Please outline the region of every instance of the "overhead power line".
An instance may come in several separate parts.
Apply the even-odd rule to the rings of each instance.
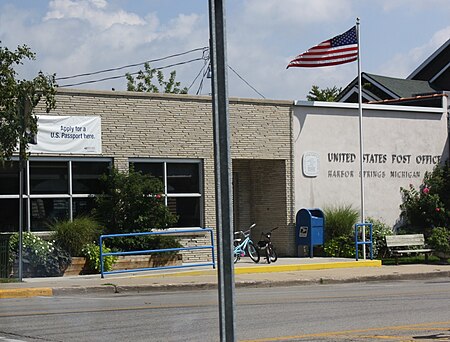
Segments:
[[[57,77],[56,80],[63,80],[75,78],[95,75],[103,73],[121,70],[132,67],[143,65],[146,63],[152,63],[184,55],[194,52],[198,51],[202,51],[205,53],[208,49],[208,47],[201,47],[203,48],[199,48],[193,49],[188,51],[167,56],[138,63],[126,65],[124,66],[106,69],[101,70],[92,72],[79,74],[68,76],[61,77]]]
[[[126,75],[117,75],[115,76],[107,77],[100,79],[86,81],[75,83],[62,85],[58,86],[62,88],[65,87],[69,87],[82,85],[96,83],[111,80],[122,78],[126,77]],[[203,60],[202,56],[201,58],[197,58],[182,62],[172,64],[160,67],[155,68],[156,70],[160,70],[172,67],[190,63],[197,61]],[[136,71],[138,72],[128,73],[131,75],[136,75],[141,71]]]
[[[204,80],[207,76],[210,69],[209,56],[209,47],[202,47],[193,49],[183,52],[141,62],[127,65],[90,72],[55,78],[57,81],[66,80],[82,77],[92,76],[110,72],[123,70],[129,68],[143,65],[146,63],[153,63],[163,61],[168,59],[183,56],[195,52],[202,51],[202,57],[200,57],[163,66],[154,68],[154,69],[159,70],[165,69],[198,61],[203,60],[204,62],[200,70],[188,88],[189,91],[201,75],[202,75],[198,90],[197,91],[197,96],[201,91]],[[118,79],[126,77],[126,74],[121,74],[92,80],[88,80],[74,83],[59,85],[60,88],[77,86],[101,82]],[[234,69],[229,65],[227,65],[230,70],[248,86],[260,96],[265,99],[266,97],[262,94],[246,80]],[[127,74],[132,75],[136,75],[141,71],[137,71]]]

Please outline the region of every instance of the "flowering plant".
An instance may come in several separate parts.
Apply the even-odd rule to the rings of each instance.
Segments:
[[[409,230],[423,233],[427,236],[430,236],[432,227],[445,226],[449,219],[449,214],[446,209],[444,204],[441,199],[438,188],[424,183],[417,189],[412,185],[410,183],[409,188],[401,188],[401,191],[403,202],[400,206],[401,212],[401,216],[404,220]]]
[[[70,256],[54,244],[54,241],[47,241],[32,233],[24,232],[22,236],[22,258],[24,269],[28,272],[30,276],[54,276],[61,275],[63,271],[71,261]],[[16,233],[11,236],[9,244],[10,254],[9,252],[10,264],[12,264],[17,261],[19,253],[19,234]]]

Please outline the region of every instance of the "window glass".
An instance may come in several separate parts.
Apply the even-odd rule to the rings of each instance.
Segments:
[[[19,225],[19,198],[15,199],[0,199],[0,232],[17,232]],[[23,221],[25,224],[26,220],[25,219],[27,210],[26,209],[26,200],[24,200],[23,213]]]
[[[134,167],[134,171],[140,171],[145,174],[151,174],[159,178],[163,181],[167,191],[166,195],[168,208],[171,212],[178,216],[178,220],[177,227],[199,227],[201,224],[201,200],[200,177],[200,163],[188,162],[179,163],[169,162],[131,162],[130,166]],[[166,179],[164,176],[164,164],[166,168]],[[181,198],[174,194],[184,194]]]
[[[72,206],[73,210],[73,217],[85,216],[91,214],[91,211],[94,209],[95,205],[95,198],[91,197],[87,197],[89,198],[73,198],[73,202]]]
[[[178,227],[200,227],[200,198],[196,197],[195,198],[177,197],[168,197],[168,206],[171,212],[178,216],[178,221],[175,226]]]
[[[68,162],[48,162],[30,161],[30,184],[31,194],[64,194],[68,193]]]
[[[18,162],[5,162],[4,165],[0,164],[0,195],[13,194],[19,194],[19,171]]]
[[[167,185],[168,193],[200,193],[199,184],[199,163],[167,163]]]
[[[55,198],[45,198],[43,199],[31,199],[31,227],[32,231],[45,231],[49,230],[48,224],[53,222],[56,220],[65,220],[69,219],[69,199]]]
[[[110,162],[76,162],[72,162],[72,190],[74,194],[100,194],[102,191],[101,187],[100,176],[109,172]]]
[[[134,163],[130,163],[130,164],[134,169],[134,171],[138,172],[142,172],[142,174],[147,174],[151,175],[156,178],[158,178],[162,181],[163,181],[164,175],[164,170],[163,168],[164,164],[159,162],[160,163],[154,163],[148,162],[142,163],[136,162]]]

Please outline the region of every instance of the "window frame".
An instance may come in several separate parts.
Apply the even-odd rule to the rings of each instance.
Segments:
[[[68,219],[72,221],[74,216],[73,209],[73,199],[82,198],[89,198],[94,197],[99,194],[90,193],[78,194],[73,194],[73,181],[72,162],[86,162],[91,163],[93,162],[108,163],[111,168],[113,165],[113,158],[109,157],[49,157],[32,156],[27,160],[25,162],[23,191],[24,209],[24,231],[31,232],[42,231],[31,228],[31,199],[68,199],[69,203],[69,215]],[[67,193],[43,194],[30,194],[30,162],[63,162],[67,163],[68,190]],[[17,194],[0,195],[0,200],[5,199],[15,199],[19,200],[20,195],[19,190]],[[10,161],[18,162],[19,158],[15,155]]]
[[[181,227],[176,227],[176,229],[185,229],[200,228],[204,227],[204,212],[205,208],[204,201],[204,182],[203,171],[204,161],[201,159],[175,158],[136,158],[128,158],[128,166],[130,169],[131,164],[138,163],[162,163],[163,167],[164,203],[167,207],[169,198],[199,198],[199,226]],[[199,192],[195,193],[168,193],[168,181],[167,164],[198,164],[198,182]]]

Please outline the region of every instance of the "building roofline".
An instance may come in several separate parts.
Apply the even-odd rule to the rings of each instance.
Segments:
[[[404,112],[406,111],[413,112],[422,112],[437,113],[442,114],[444,108],[440,107],[431,107],[409,106],[400,106],[396,105],[368,103],[363,103],[361,108],[368,110],[384,110]],[[360,104],[356,103],[331,102],[313,101],[294,101],[294,107],[317,107],[328,108],[351,109],[358,109]]]
[[[425,67],[449,45],[450,45],[450,39],[448,39],[444,44],[431,55],[413,71],[406,79],[412,79],[425,68]]]
[[[65,95],[94,96],[114,97],[137,98],[144,98],[182,100],[187,100],[201,102],[211,102],[212,100],[211,96],[207,95],[174,94],[170,93],[157,93],[139,92],[123,91],[101,90],[96,90],[68,88],[57,88],[57,94]],[[292,106],[293,100],[282,100],[260,99],[249,98],[229,97],[229,103],[248,103],[266,105]]]
[[[436,93],[434,94],[420,95],[412,97],[393,99],[389,99],[377,101],[371,101],[367,103],[371,104],[388,103],[393,103],[409,101],[414,100],[423,100],[435,98],[440,97],[448,97],[448,95],[443,93]]]

